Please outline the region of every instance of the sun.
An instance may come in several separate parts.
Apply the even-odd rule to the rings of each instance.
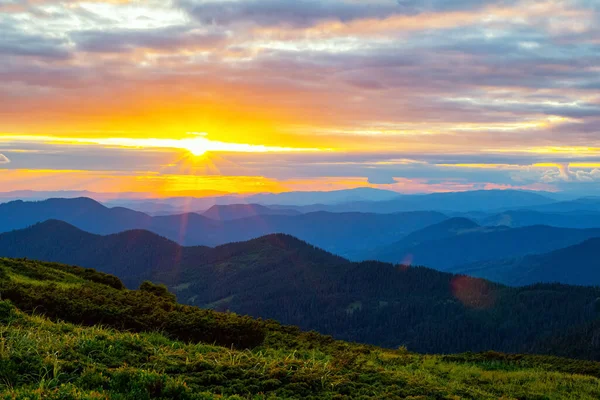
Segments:
[[[194,136],[192,138],[188,138],[180,140],[181,148],[185,149],[195,156],[202,156],[206,154],[210,149],[211,145],[211,141],[206,137],[208,133],[200,132],[189,132],[186,134]]]
[[[207,150],[206,145],[205,147],[204,143],[199,142],[193,143],[195,142],[192,142],[187,145],[186,146],[186,150],[188,150],[192,155],[197,156],[201,156],[206,154]]]

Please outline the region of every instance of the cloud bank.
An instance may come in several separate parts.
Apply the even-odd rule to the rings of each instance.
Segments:
[[[276,179],[358,178],[373,185],[396,185],[407,180],[438,189],[441,184],[498,187],[542,185],[558,190],[583,191],[596,190],[600,155],[600,105],[598,69],[600,62],[600,10],[596,2],[583,0],[469,0],[451,1],[379,0],[369,1],[337,0],[281,0],[67,1],[4,1],[0,6],[0,102],[3,106],[0,135],[53,135],[61,137],[145,138],[182,139],[190,131],[208,132],[213,140],[278,148],[332,148],[326,155],[272,155],[260,157],[220,154],[215,166],[203,165],[202,170],[234,176],[258,176]],[[101,146],[61,145],[41,141],[37,143],[3,142],[4,168],[95,170],[109,164],[133,173],[140,164],[151,174],[163,174],[173,169],[186,175],[200,167],[181,164],[178,151],[123,150]]]

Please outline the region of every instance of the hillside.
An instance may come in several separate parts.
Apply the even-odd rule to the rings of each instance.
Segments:
[[[456,236],[466,233],[481,232],[496,228],[484,228],[480,226],[475,222],[467,218],[459,217],[453,217],[436,224],[434,224],[406,235],[402,239],[391,244],[374,249],[370,249],[366,251],[358,251],[350,256],[350,258],[357,261],[366,260],[392,261],[398,263],[411,263],[410,257],[409,253],[405,253],[405,258],[399,259],[398,255],[402,253],[404,250],[428,241],[438,240]]]
[[[21,229],[36,223],[51,219],[61,220],[76,225],[80,228],[90,232],[102,234],[114,233],[133,228],[146,229],[151,225],[152,218],[146,214],[120,207],[108,208],[89,198],[58,198],[41,201],[25,201],[19,200],[0,204],[0,233],[16,229]]]
[[[87,234],[59,222],[50,222],[32,227],[28,230],[0,235],[0,255],[7,255],[32,257],[28,249],[35,249],[36,257],[57,255],[50,260],[66,262],[76,256],[79,265],[122,276],[129,287],[137,287],[144,279],[167,284],[181,302],[222,311],[230,310],[240,314],[273,319],[308,330],[313,329],[340,339],[363,342],[393,348],[404,346],[419,352],[438,353],[491,350],[517,352],[541,352],[541,345],[548,352],[547,342],[567,334],[567,328],[582,327],[600,317],[594,304],[600,296],[600,289],[551,285],[511,288],[481,280],[458,276],[423,268],[411,268],[376,262],[353,263],[286,235],[272,235],[249,241],[225,245],[214,248],[182,248],[171,242],[147,232],[131,232],[103,237]],[[599,357],[595,348],[589,348],[586,357]],[[126,243],[133,244],[132,249],[148,249],[138,252],[123,247]],[[85,255],[89,250],[93,256],[86,260]],[[60,253],[55,251],[62,246],[67,249]],[[46,243],[39,237],[52,237]]]
[[[594,238],[579,244],[544,254],[466,265],[457,267],[453,271],[496,281],[515,286],[532,284],[538,282],[556,282],[574,285],[591,285],[600,286],[600,259],[597,254],[600,247],[600,238]]]
[[[558,212],[562,213],[567,212],[579,212],[583,211],[596,212],[600,212],[600,198],[596,197],[584,197],[578,199],[547,204],[538,205],[526,207],[527,209],[540,212]]]
[[[24,257],[83,266],[96,269],[119,276],[128,286],[137,287],[144,279],[159,278],[165,282],[180,283],[186,275],[205,265],[232,259],[236,261],[235,265],[231,265],[228,272],[242,274],[243,270],[236,270],[234,266],[259,266],[266,269],[291,263],[308,265],[311,257],[315,256],[316,261],[330,266],[347,262],[342,258],[320,251],[314,251],[312,247],[292,237],[283,235],[273,235],[245,242],[228,244],[213,249],[201,246],[183,247],[174,242],[147,231],[139,230],[129,231],[105,236],[90,234],[62,221],[50,220],[26,229],[0,234],[0,256],[9,257]]]
[[[304,333],[296,328],[234,315],[217,313],[176,304],[163,288],[146,283],[137,291],[123,290],[117,279],[97,272],[63,265],[18,260],[0,259],[0,286],[4,300],[0,302],[0,332],[2,339],[0,350],[0,396],[9,399],[108,399],[193,399],[342,398],[462,398],[495,399],[499,398],[594,399],[600,397],[600,363],[553,357],[491,353],[426,356],[408,352],[404,349],[390,350],[336,341],[316,333]],[[211,334],[220,339],[215,343]]]
[[[301,213],[295,210],[282,208],[278,209],[277,208],[273,209],[268,207],[257,204],[235,204],[231,205],[215,205],[202,213],[203,216],[217,220],[232,220],[264,215],[298,215]]]
[[[591,211],[573,211],[558,213],[560,212],[543,212],[527,210],[514,210],[483,217],[479,220],[482,225],[493,226],[497,226],[520,227],[536,225],[545,225],[558,227],[586,229],[587,228],[595,228],[600,226],[600,213]]]
[[[213,246],[234,242],[247,240],[274,233],[283,233],[292,235],[332,252],[342,255],[358,249],[366,249],[388,244],[409,233],[446,219],[445,215],[435,212],[416,212],[387,215],[356,213],[340,213],[318,212],[300,215],[259,215],[246,218],[224,221],[212,219],[196,213],[152,217],[142,213],[122,208],[108,208],[90,199],[81,198],[77,199],[54,199],[38,202],[24,202],[20,201],[0,204],[0,233],[22,228],[51,219],[61,220],[86,231],[97,234],[111,234],[128,230],[145,229],[183,245],[192,246],[198,245]]]
[[[0,234],[0,255],[7,257],[24,257],[96,268],[107,273],[117,274],[128,284],[138,286],[142,278],[151,271],[168,270],[174,274],[188,260],[199,259],[210,248],[204,247],[182,247],[174,242],[147,231],[135,230],[105,236],[88,233],[62,221],[50,220],[26,229]]]
[[[425,265],[432,268],[449,271],[461,265],[535,254],[540,254],[580,243],[588,239],[600,236],[600,228],[592,229],[574,229],[545,226],[540,225],[517,228],[501,227],[482,227],[471,230],[460,230],[450,231],[442,229],[438,232],[439,239],[425,240],[427,236],[417,232],[413,233],[414,237],[418,237],[422,240],[414,242],[404,239],[394,244],[364,254],[363,258],[395,263],[408,262],[414,265]],[[447,236],[443,237],[445,231]]]
[[[408,243],[418,243],[429,240],[442,239],[447,237],[478,230],[481,228],[476,222],[466,218],[450,218],[437,224],[431,225],[423,229],[413,232],[402,239]]]

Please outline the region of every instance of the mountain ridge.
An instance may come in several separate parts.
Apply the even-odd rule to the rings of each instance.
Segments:
[[[232,220],[263,215],[289,215],[293,216],[301,213],[295,210],[282,208],[278,209],[274,209],[258,204],[232,204],[230,205],[214,205],[210,208],[202,213],[203,216],[217,220]]]
[[[215,220],[196,213],[152,217],[146,214],[124,208],[108,208],[90,199],[59,199],[50,201],[32,202],[13,202],[0,204],[0,231],[8,231],[21,228],[50,219],[60,219],[91,233],[108,234],[134,229],[142,229],[149,230],[184,245],[198,245],[213,246],[238,241],[243,241],[273,233],[287,233],[341,255],[357,248],[365,248],[386,243],[430,224],[444,220],[446,215],[435,212],[413,212],[388,215],[356,213],[333,213],[323,212],[298,215],[263,215],[225,221]]]
[[[47,224],[0,235],[0,256],[30,257],[29,249],[37,250],[35,257],[52,257],[56,261],[76,260],[80,266],[97,268],[101,272],[113,271],[132,288],[147,280],[167,284],[182,302],[222,311],[232,311],[238,314],[270,319],[335,336],[340,339],[391,347],[406,346],[420,352],[451,352],[492,350],[515,352],[523,351],[536,352],[549,348],[549,340],[561,341],[567,327],[577,327],[579,338],[587,332],[585,327],[597,317],[594,305],[600,294],[600,288],[575,287],[560,285],[536,285],[528,287],[512,288],[485,280],[436,271],[431,269],[374,262],[350,262],[288,235],[271,235],[245,242],[234,243],[213,248],[183,248],[163,238],[156,239],[167,247],[166,251],[158,251],[155,245],[145,246],[147,239],[136,231],[122,235],[97,236],[81,234],[78,238],[66,240],[60,234],[70,235],[79,231],[52,220]],[[43,236],[55,242],[34,243],[36,236]],[[590,357],[600,357],[600,353],[587,349]],[[48,229],[58,229],[58,231],[49,236]],[[41,253],[40,247],[46,245],[47,253]],[[32,229],[42,233],[32,236]],[[545,327],[543,336],[539,327]]]
[[[462,273],[495,281],[514,286],[528,285],[536,283],[544,283],[559,282],[563,284],[580,285],[593,285],[600,286],[600,260],[597,256],[600,245],[600,237],[593,237],[581,243],[542,254],[521,257],[460,266],[452,269],[453,273]]]
[[[450,235],[437,239],[421,241],[414,244],[401,241],[383,248],[376,249],[374,253],[369,253],[367,258],[376,259],[387,262],[401,262],[409,258],[414,265],[423,265],[442,270],[449,270],[460,265],[547,252],[576,244],[600,235],[600,228],[586,229],[561,228],[542,225],[515,228],[503,227],[481,227],[473,231]]]

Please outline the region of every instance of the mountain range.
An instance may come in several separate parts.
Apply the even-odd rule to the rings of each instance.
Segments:
[[[518,286],[540,283],[558,282],[575,285],[589,285],[600,286],[600,258],[598,254],[600,247],[600,238],[593,238],[578,244],[547,253],[514,258],[510,258],[486,262],[481,262],[460,266],[452,269],[453,272],[467,274],[471,276],[481,277],[509,285]]]
[[[211,215],[227,215],[227,220],[218,220],[194,213],[153,217],[143,213],[120,207],[109,208],[91,199],[85,198],[74,199],[53,199],[37,202],[29,202],[17,201],[0,204],[0,232],[24,228],[36,223],[51,219],[62,220],[91,233],[108,234],[135,229],[146,229],[184,245],[205,245],[212,246],[250,239],[273,233],[283,233],[290,234],[332,252],[343,255],[360,249],[364,250],[392,242],[411,232],[446,219],[446,215],[436,212],[415,212],[390,214],[342,213],[319,212],[297,215],[257,215],[245,218],[229,220],[234,213],[238,215],[252,211],[257,211],[256,207],[233,210],[212,209]]]
[[[561,212],[584,211],[600,212],[600,197],[584,197],[578,199],[535,205],[527,208],[533,211],[546,212]]]
[[[495,212],[502,210],[543,206],[557,203],[552,194],[543,192],[535,192],[512,190],[481,190],[477,191],[437,193],[428,194],[404,195],[381,201],[356,201],[333,204],[315,204],[292,207],[301,212],[325,211],[332,212],[354,212],[377,213],[390,213],[416,211],[438,211],[446,213],[453,212],[467,212],[480,211]]]
[[[213,219],[226,221],[253,217],[257,216],[276,215],[283,215],[294,216],[302,214],[299,211],[291,209],[279,208],[271,208],[258,204],[234,204],[230,205],[215,205],[201,214],[204,216]]]
[[[257,205],[244,205],[214,206],[203,215],[192,213],[163,216],[154,216],[120,207],[109,208],[89,198],[53,199],[36,202],[17,201],[0,204],[0,233],[22,228],[51,219],[64,221],[90,233],[106,235],[131,230],[147,230],[185,246],[216,246],[234,242],[244,241],[275,233],[288,234],[338,255],[357,261],[370,260],[418,265],[450,271],[468,264],[544,253],[577,244],[594,237],[600,237],[600,228],[579,229],[540,225],[511,227],[505,225],[483,226],[470,219],[462,217],[449,218],[442,213],[425,211],[389,214],[316,212],[301,214],[291,209],[278,209]],[[506,212],[506,215],[539,216],[533,220],[570,220],[575,225],[585,219],[579,214],[542,214],[526,211]]]
[[[428,210],[461,212],[478,211],[494,211],[523,208],[554,207],[560,209],[561,205],[577,209],[581,206],[569,204],[581,202],[598,205],[598,199],[591,198],[576,200],[566,200],[564,196],[555,193],[512,190],[487,190],[424,194],[401,194],[393,191],[370,188],[357,188],[345,190],[312,192],[298,191],[294,192],[245,195],[214,192],[198,193],[198,198],[181,193],[179,197],[157,198],[145,198],[133,193],[102,193],[66,191],[48,192],[27,191],[0,193],[0,199],[13,200],[19,199],[40,200],[51,198],[91,197],[112,207],[119,206],[146,212],[158,213],[162,209],[170,213],[203,212],[215,205],[257,204],[274,208],[282,207],[295,209],[301,212],[328,211],[351,212],[371,212],[384,213]]]
[[[441,270],[453,271],[456,267],[467,264],[543,253],[577,244],[591,238],[600,237],[600,228],[590,229],[580,229],[562,228],[540,225],[512,228],[504,226],[493,227],[481,226],[472,221],[462,218],[453,218],[412,233],[395,243],[359,255],[355,258],[376,260],[395,263],[409,263],[415,265],[422,265]]]
[[[600,289],[557,285],[540,285],[518,288],[511,288],[479,279],[439,272],[435,270],[374,262],[353,263],[287,235],[271,235],[245,242],[228,244],[214,248],[200,247],[183,247],[149,232],[139,230],[104,236],[89,234],[60,221],[48,221],[26,229],[0,235],[0,256],[24,257],[71,263],[117,274],[131,288],[146,280],[167,284],[182,302],[203,307],[267,318],[333,335],[338,338],[393,347],[404,345],[419,352],[447,352],[488,350],[542,352],[576,328],[583,332],[598,317]]]
[[[333,191],[299,191],[280,193],[264,193],[247,195],[223,193],[219,195],[210,195],[193,197],[189,196],[170,197],[158,199],[136,198],[127,197],[122,199],[109,199],[106,204],[112,206],[121,206],[141,211],[150,211],[157,214],[162,210],[179,213],[190,212],[196,212],[201,213],[215,205],[258,204],[262,205],[284,207],[290,206],[299,207],[317,205],[322,205],[312,209],[311,211],[323,211],[322,207],[328,205],[335,205],[350,202],[360,201],[373,202],[397,198],[402,195],[392,191],[370,188],[357,188]],[[97,196],[93,193],[90,197],[101,200],[105,196]],[[162,203],[163,207],[156,207]]]
[[[558,227],[573,228],[595,228],[600,227],[600,212],[583,210],[546,212],[527,210],[510,210],[496,214],[485,214],[473,217],[482,225],[491,226],[498,226],[521,227],[535,225],[546,225]]]

